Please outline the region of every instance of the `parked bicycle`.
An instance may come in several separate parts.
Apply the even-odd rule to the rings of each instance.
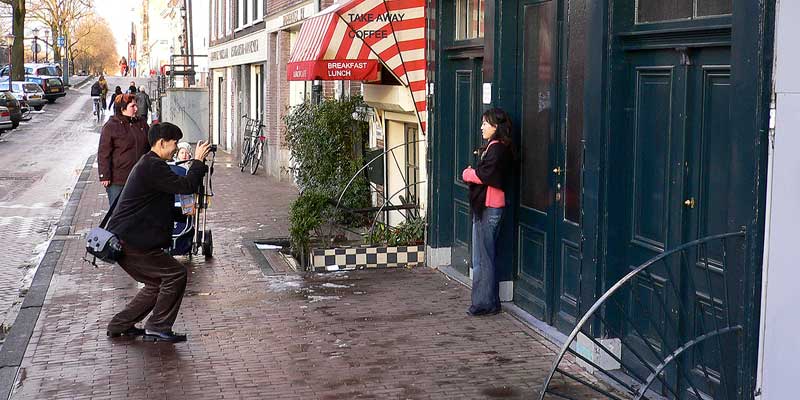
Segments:
[[[265,127],[260,119],[252,119],[244,115],[242,118],[245,122],[242,146],[241,147],[241,156],[239,165],[242,172],[249,166],[250,173],[254,175],[257,171],[263,156],[263,147],[266,140],[263,129]]]

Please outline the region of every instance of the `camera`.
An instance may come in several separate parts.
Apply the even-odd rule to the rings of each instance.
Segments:
[[[217,150],[217,144],[212,144],[209,151],[212,152],[216,152]]]

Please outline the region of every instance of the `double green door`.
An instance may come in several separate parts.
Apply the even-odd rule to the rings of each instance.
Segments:
[[[623,66],[615,76],[611,86],[617,91],[612,104],[612,130],[609,165],[609,267],[621,275],[663,252],[702,237],[739,230],[730,223],[737,219],[733,214],[747,194],[732,193],[739,168],[747,167],[735,163],[737,147],[729,138],[731,117],[730,50],[727,46],[627,51]],[[674,257],[650,270],[649,274],[635,280],[626,311],[635,326],[628,326],[625,340],[656,365],[679,346],[697,337],[719,323],[725,324],[725,310],[738,309],[736,294],[742,292],[735,279],[726,280],[732,299],[724,299],[722,288],[725,273],[730,277],[742,273],[743,266],[731,258],[724,264],[721,245],[711,245],[706,253],[690,252],[684,257]],[[681,389],[685,398],[696,398],[693,384],[706,394],[721,399],[733,398],[733,393],[720,393],[719,382],[726,381],[729,390],[733,389],[735,365],[722,366],[717,348],[693,348],[667,371],[667,380]],[[623,359],[637,364],[633,351],[623,350]],[[649,372],[643,365],[640,371],[645,377]]]

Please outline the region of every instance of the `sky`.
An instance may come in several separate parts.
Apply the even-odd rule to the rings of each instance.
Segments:
[[[127,44],[130,38],[131,28],[131,24],[138,16],[130,5],[131,3],[115,0],[113,1],[105,0],[95,1],[95,7],[96,13],[106,19],[111,27],[117,47],[117,51],[120,56],[127,56]]]

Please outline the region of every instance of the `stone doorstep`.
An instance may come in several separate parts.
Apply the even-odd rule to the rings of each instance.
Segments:
[[[419,245],[415,246],[368,246],[344,247],[321,249],[313,249],[310,256],[312,270],[316,272],[327,272],[343,270],[370,269],[405,267],[411,267],[425,263],[425,245]]]

